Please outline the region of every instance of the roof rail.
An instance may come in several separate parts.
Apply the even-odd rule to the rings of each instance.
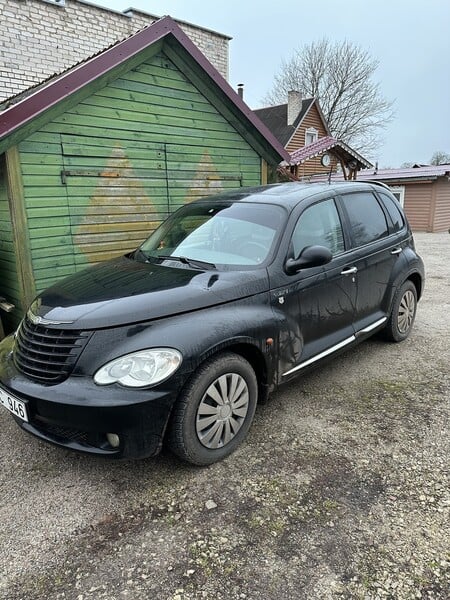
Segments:
[[[376,180],[363,180],[365,181],[359,180],[354,180],[361,183],[368,183],[372,184],[377,185],[391,191],[391,189],[389,185],[383,182]]]

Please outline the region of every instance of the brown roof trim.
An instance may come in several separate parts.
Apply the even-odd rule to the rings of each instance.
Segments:
[[[117,66],[123,63],[149,45],[164,37],[170,32],[169,25],[166,20],[162,19],[92,58],[59,75],[58,79],[49,81],[47,85],[10,107],[0,114],[0,139],[6,136],[44,112],[59,102]]]
[[[289,155],[282,146],[202,53],[175,22],[171,17],[164,17],[133,35],[109,48],[92,58],[65,72],[32,94],[0,113],[0,140],[26,124],[52,107],[65,98],[71,95],[112,69],[122,64],[152,44],[163,39],[170,34],[200,66],[228,99],[247,119],[279,156],[281,160],[289,161]]]

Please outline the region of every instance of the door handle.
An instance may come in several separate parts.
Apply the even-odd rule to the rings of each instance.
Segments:
[[[401,248],[396,248],[393,250],[391,252],[392,255],[397,255],[401,253],[402,252],[402,248],[400,247]]]
[[[357,267],[353,266],[354,267],[348,267],[341,271],[341,275],[349,275],[357,273],[358,270]]]

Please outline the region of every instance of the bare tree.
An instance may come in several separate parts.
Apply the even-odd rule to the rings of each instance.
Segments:
[[[333,43],[325,39],[302,46],[296,50],[289,60],[284,60],[274,80],[273,88],[263,100],[270,105],[286,102],[288,90],[301,90],[305,95],[318,98],[332,135],[371,156],[381,142],[381,131],[393,118],[393,103],[385,99],[381,93],[379,83],[373,81],[373,76],[378,66],[379,62],[359,46],[346,41]]]
[[[435,151],[432,156],[430,160],[430,165],[435,165],[450,164],[450,154],[443,151]]]

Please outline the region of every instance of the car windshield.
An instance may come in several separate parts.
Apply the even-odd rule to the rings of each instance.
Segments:
[[[168,219],[142,244],[136,257],[141,256],[150,261],[175,260],[178,264],[183,263],[195,268],[240,267],[260,265],[268,259],[274,246],[286,217],[286,213],[281,207],[268,204],[229,202],[220,203],[216,201],[195,203],[182,207]]]

